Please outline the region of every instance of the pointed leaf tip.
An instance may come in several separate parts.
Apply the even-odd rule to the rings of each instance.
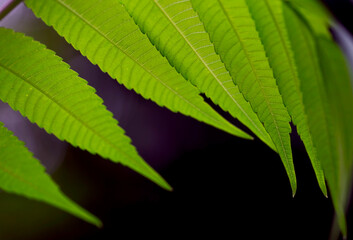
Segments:
[[[290,141],[290,136],[291,128],[289,123],[290,119],[287,109],[284,104],[271,68],[264,48],[247,4],[245,0],[234,1],[224,0],[210,0],[206,1],[196,0],[191,0],[194,8],[199,15],[204,24],[206,31],[208,32],[217,52],[224,63],[234,81],[245,98],[249,103],[270,136],[280,156],[286,170],[294,193],[296,186],[296,181]]]
[[[100,220],[72,201],[61,192],[59,188],[51,178],[45,171],[45,169],[38,160],[33,157],[31,152],[24,146],[23,142],[19,141],[11,132],[0,123],[0,188],[7,192],[24,196],[28,198],[47,203],[71,214],[85,221],[100,227],[102,224]]]
[[[218,106],[245,125],[256,135],[267,144],[271,146],[272,141],[248,102],[244,98],[235,84],[220,57],[215,51],[214,46],[210,40],[209,35],[193,7],[191,1],[184,1],[172,0],[162,1],[140,0],[121,0],[124,6],[139,27],[148,37],[152,43],[178,72],[195,86]],[[247,139],[253,139],[253,137],[240,132],[233,127],[229,129],[232,134]]]

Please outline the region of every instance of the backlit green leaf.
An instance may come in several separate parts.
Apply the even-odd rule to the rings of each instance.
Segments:
[[[101,226],[101,221],[80,207],[65,196],[58,187],[45,172],[44,168],[37,159],[35,159],[22,142],[17,139],[13,134],[0,123],[0,188],[7,192],[25,196],[29,198],[45,202],[52,205],[95,225]]]
[[[25,0],[27,6],[31,8],[38,17],[42,18],[47,25],[51,26],[70,43],[93,63],[98,65],[102,70],[123,84],[129,89],[133,89],[144,97],[152,100],[161,106],[164,106],[175,112],[179,112],[214,126],[237,136],[248,138],[252,138],[229,123],[204,102],[197,89],[184,79],[168,62],[150,42],[147,36],[143,34],[123,6],[116,0],[97,1],[93,0]]]
[[[102,99],[97,96],[94,89],[88,86],[86,81],[78,77],[76,72],[70,70],[68,65],[64,63],[51,51],[47,50],[45,46],[23,35],[4,28],[0,28],[0,46],[7,46],[0,48],[0,99],[10,105],[14,110],[18,110],[32,122],[45,129],[48,133],[52,133],[59,138],[90,152],[123,164],[131,168],[165,188],[170,189],[169,185],[146,163],[142,160],[134,147],[130,144],[131,140],[124,134],[124,130],[119,127],[116,121],[102,103]]]
[[[353,110],[352,105],[353,101],[352,88],[350,77],[347,67],[346,61],[339,47],[331,40],[324,37],[317,37],[319,57],[324,78],[325,88],[328,96],[329,108],[331,118],[332,138],[335,149],[337,165],[338,168],[330,170],[337,172],[339,188],[337,189],[339,196],[339,204],[345,209],[349,197],[349,193],[352,186],[353,166],[353,152],[352,148],[353,144]],[[345,216],[338,213],[338,219],[340,223],[342,232],[345,233],[345,225],[343,227]]]
[[[255,20],[256,26],[269,59],[269,63],[272,68],[279,87],[280,92],[283,97],[284,102],[289,112],[293,122],[297,127],[297,131],[301,138],[305,146],[312,163],[314,169],[322,192],[327,196],[327,193],[323,171],[320,162],[317,158],[316,151],[313,145],[313,141],[309,131],[309,127],[303,101],[303,97],[300,88],[300,83],[298,76],[297,69],[288,37],[282,10],[282,0],[247,0],[251,13]]]
[[[308,22],[308,23],[313,31],[317,34],[324,35],[330,39],[331,35],[329,31],[329,26],[332,21],[332,17],[328,10],[326,9],[320,0],[288,0],[288,3],[300,13]]]
[[[275,149],[273,142],[249,104],[240,92],[238,86],[235,85],[229,73],[225,67],[218,54],[215,53],[214,46],[210,41],[209,36],[204,27],[197,14],[193,9],[190,1],[168,0],[121,0],[128,11],[142,31],[148,36],[150,40],[158,49],[162,54],[166,56],[171,65],[175,67],[184,77],[197,87],[224,110],[229,112],[233,117],[237,118],[273,149]]]
[[[195,8],[204,24],[205,28],[210,35],[211,41],[214,43],[216,51],[221,57],[236,84],[238,85],[246,100],[248,100],[271,137],[275,145],[284,165],[290,180],[293,196],[296,191],[296,180],[292,157],[290,139],[289,135],[291,131],[289,115],[284,105],[271,69],[268,62],[264,48],[262,44],[245,0],[231,1],[233,0],[210,0],[206,1],[196,0],[192,0],[193,7]]]
[[[335,136],[333,124],[333,118],[330,110],[328,96],[325,90],[324,81],[321,70],[317,50],[317,46],[315,37],[306,24],[289,6],[284,5],[284,14],[288,31],[289,37],[291,41],[295,59],[297,64],[301,88],[303,95],[304,104],[307,114],[308,122],[314,145],[317,151],[317,156],[322,165],[336,212],[338,216],[341,229],[344,234],[346,234],[346,225],[342,203],[341,194],[341,189],[339,181],[340,169],[337,150],[335,146]]]

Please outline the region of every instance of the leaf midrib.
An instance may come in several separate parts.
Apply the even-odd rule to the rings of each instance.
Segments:
[[[164,86],[189,105],[195,109],[200,113],[210,119],[218,123],[220,121],[216,119],[208,114],[204,113],[201,109],[196,106],[173,89],[171,88],[167,85],[160,79],[140,63],[133,58],[122,49],[110,39],[102,32],[92,24],[88,21],[80,14],[73,9],[68,5],[64,3],[60,0],[54,0],[56,1],[68,10],[79,18],[100,35],[103,37],[110,43],[117,48],[134,62],[138,65],[146,72],[151,75],[154,79],[158,80]],[[117,2],[117,4],[121,4],[119,3]]]
[[[285,55],[288,61],[292,75],[297,81],[296,83],[299,82],[299,78],[298,77],[295,69],[294,64],[290,56],[290,54],[288,48],[286,47],[287,45],[285,41],[285,38],[281,28],[280,27],[278,21],[273,12],[272,8],[268,2],[268,0],[264,0],[265,3],[270,13],[271,17],[272,18],[278,33],[280,37],[281,43],[285,51]],[[295,84],[297,92],[300,92],[298,84]]]
[[[158,0],[153,0],[155,4],[162,12],[171,23],[173,26],[178,32],[186,42],[196,55],[202,63],[216,80],[218,84],[222,87],[227,94],[238,107],[246,117],[258,131],[258,132],[262,133],[262,137],[266,138],[266,137],[263,133],[257,126],[240,105],[229,91],[225,87],[220,80],[208,65],[188,39],[182,31],[175,23],[171,18],[164,8],[160,5]]]
[[[313,66],[317,65],[317,64],[315,61],[314,63],[315,55],[313,52],[314,51],[311,46],[309,42],[310,42],[307,35],[301,27],[300,26],[299,30],[302,34],[304,40],[303,42],[308,51],[310,56],[308,58],[311,62]],[[319,86],[318,79],[322,78],[322,77],[317,67],[314,67],[315,81]],[[333,157],[332,148],[332,144],[331,139],[332,138],[328,137],[329,146],[326,147],[328,147],[330,156]],[[329,134],[328,122],[327,121],[326,117],[324,117],[323,120],[325,129],[327,134]],[[321,104],[320,103],[320,107],[323,113],[325,113],[324,109],[326,108]],[[339,173],[338,176],[335,176],[336,180],[338,180],[338,183],[336,184],[339,184]],[[322,96],[319,88],[319,94],[321,100]],[[319,102],[322,103],[322,101]]]
[[[256,72],[253,64],[243,42],[236,28],[232,22],[228,13],[224,6],[220,0],[217,0],[228,21],[232,27],[238,38],[240,43],[250,64],[253,72],[257,81],[261,87],[260,90],[265,99],[267,105],[273,120],[276,124],[275,124],[277,132],[281,145],[282,149],[284,152],[284,153],[287,163],[289,163],[289,158],[288,160],[286,149],[284,148],[284,144],[281,137],[278,126],[277,121],[274,117],[273,111],[268,101],[267,97],[264,93],[263,90],[263,86]],[[294,177],[291,172],[292,177],[294,178]]]
[[[264,0],[266,6],[269,11],[269,12],[274,23],[278,34],[280,38],[281,44],[284,50],[285,56],[287,59],[288,64],[289,62],[290,72],[291,72],[295,82],[294,83],[296,91],[298,95],[298,98],[301,104],[301,113],[306,125],[308,126],[308,121],[305,110],[305,105],[304,107],[301,91],[300,93],[299,79],[293,60],[291,57],[288,47],[286,43],[284,34],[274,13],[272,8],[269,3],[268,0]],[[294,124],[298,126],[298,133],[300,132],[299,128],[306,127],[301,124],[299,125],[297,121],[296,122],[297,118],[292,117],[293,121]],[[306,134],[311,145],[312,146],[314,147],[313,140],[311,134]],[[315,161],[314,161],[317,168],[321,168],[320,164],[315,153],[314,152],[315,156]],[[323,172],[319,174],[321,175],[319,176],[323,178]],[[288,111],[291,111],[293,109],[288,108]],[[309,131],[309,129],[306,130]],[[280,3],[283,4],[285,3]]]
[[[305,111],[305,107],[303,103],[303,99],[300,97],[301,95],[300,88],[298,84],[299,82],[299,78],[294,66],[294,62],[293,62],[286,44],[284,34],[282,30],[279,25],[278,21],[273,12],[272,8],[269,3],[268,0],[264,0],[266,7],[267,7],[272,18],[278,33],[285,53],[285,57],[286,57],[290,67],[290,70],[295,81],[295,85],[297,93],[300,96],[298,98],[301,103],[301,109],[305,123],[308,125],[308,122],[307,117]],[[307,136],[308,137],[311,144],[313,147],[313,142],[312,137],[309,133]],[[320,168],[322,168],[321,167],[318,161],[315,161],[316,166]],[[296,120],[297,119],[293,117],[293,121],[297,126]]]
[[[117,147],[107,139],[88,125],[63,105],[57,101],[35,84],[29,81],[25,77],[8,67],[4,65],[0,62],[0,66],[2,67],[9,72],[14,75],[21,79],[29,85],[33,87],[38,91],[45,96],[51,101],[56,104],[59,108],[63,110],[70,116],[80,123],[94,134],[100,138],[119,153],[123,154],[126,157],[133,162],[139,166],[141,165],[137,162],[129,155]]]

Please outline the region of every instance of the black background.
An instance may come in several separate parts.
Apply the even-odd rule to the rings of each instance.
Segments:
[[[51,239],[129,239],[134,237],[170,239],[174,237],[199,239],[207,237],[214,239],[329,239],[333,217],[333,209],[330,200],[325,198],[318,187],[308,156],[293,127],[292,139],[293,155],[297,174],[298,188],[296,196],[292,197],[289,182],[279,157],[261,142],[257,140],[250,141],[237,138],[185,116],[175,114],[148,101],[119,85],[69,46],[53,30],[36,20],[34,26],[28,33],[54,50],[94,87],[130,137],[144,159],[152,165],[174,188],[173,192],[164,191],[138,174],[126,168],[68,145],[64,160],[52,175],[63,191],[74,200],[100,218],[104,224],[103,228],[99,229],[54,208],[40,203],[4,193],[0,194],[0,240],[29,239],[44,240]],[[349,1],[327,1],[327,3],[352,33],[352,21],[351,23],[352,5]],[[352,207],[348,213],[348,231],[352,231],[353,218]],[[232,120],[237,126],[241,126],[237,121]]]

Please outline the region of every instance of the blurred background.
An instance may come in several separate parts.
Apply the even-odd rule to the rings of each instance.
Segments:
[[[236,138],[190,118],[169,111],[124,88],[66,43],[55,31],[36,18],[24,4],[20,5],[1,21],[0,25],[22,32],[45,44],[56,53],[95,88],[107,107],[132,139],[142,157],[160,173],[174,188],[174,192],[166,192],[136,173],[124,167],[61,142],[12,110],[6,104],[0,103],[0,120],[21,139],[44,165],[66,195],[97,216],[103,221],[104,227],[99,229],[50,206],[18,196],[0,192],[0,240],[14,240],[129,239],[135,237],[169,238],[174,237],[229,239],[244,236],[248,239],[268,238],[275,239],[329,239],[334,214],[331,201],[323,196],[318,186],[309,160],[302,143],[294,130],[291,137],[298,184],[297,195],[293,199],[288,179],[279,157],[258,140],[249,141]],[[325,0],[326,3],[345,27],[340,26],[336,27],[336,33],[353,66],[353,46],[352,42],[353,23],[350,19],[353,12],[353,1]],[[351,237],[353,237],[353,210],[351,205],[348,211],[348,224]],[[6,0],[0,0],[1,6]],[[230,121],[240,126],[235,120]]]

